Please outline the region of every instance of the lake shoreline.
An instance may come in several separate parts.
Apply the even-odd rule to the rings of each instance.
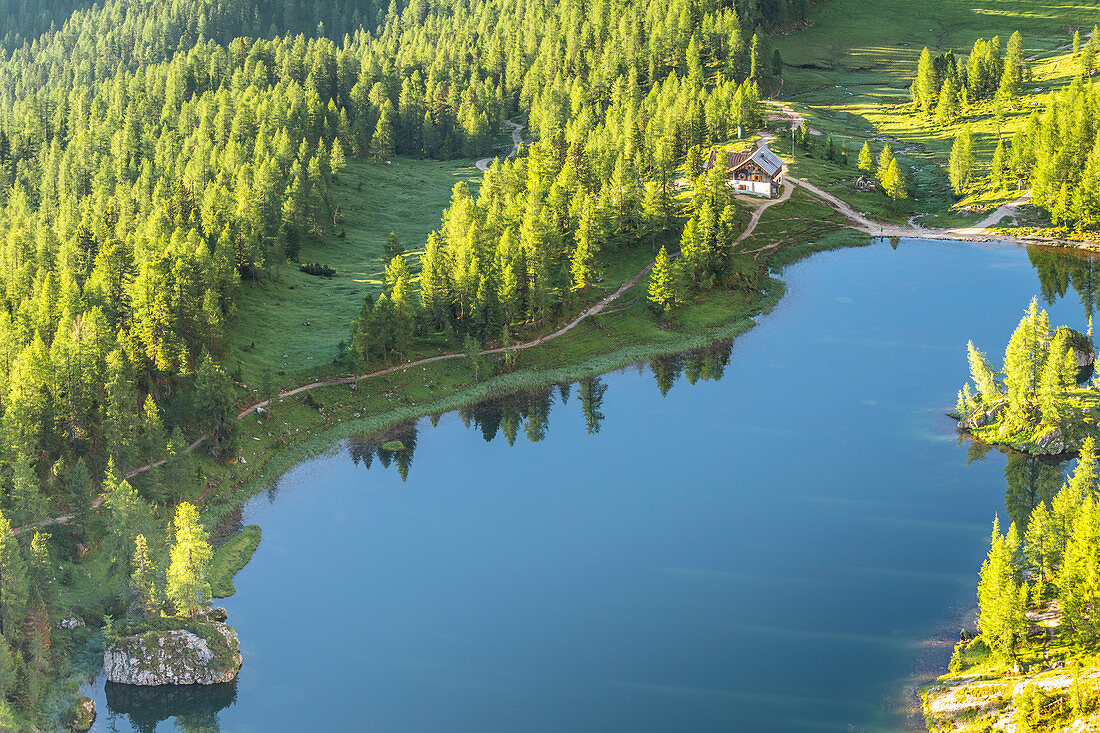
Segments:
[[[643,361],[687,352],[740,336],[757,324],[757,319],[772,312],[786,292],[785,284],[774,276],[769,276],[750,300],[739,307],[718,306],[722,315],[718,324],[700,328],[668,329],[661,334],[668,339],[628,344],[573,360],[568,353],[562,364],[547,368],[542,366],[522,368],[472,384],[465,384],[425,402],[368,413],[357,399],[361,391],[342,384],[311,391],[329,413],[323,425],[305,431],[300,439],[270,452],[265,451],[260,462],[248,465],[246,477],[232,473],[223,481],[234,480],[226,492],[220,485],[207,488],[205,495],[212,497],[201,512],[211,525],[238,510],[250,499],[299,462],[325,453],[349,437],[380,434],[401,424],[421,418],[453,411],[489,398],[587,378],[618,370]],[[822,251],[867,246],[876,241],[850,229],[825,231],[819,240],[781,250],[773,265],[774,275],[781,275],[783,268]],[[574,334],[565,334],[562,339],[541,347],[561,352],[569,350]],[[710,307],[725,293],[712,293],[694,306]],[[431,379],[433,368],[448,362],[437,362],[420,368],[422,377]],[[394,369],[393,376],[408,376],[414,366]]]

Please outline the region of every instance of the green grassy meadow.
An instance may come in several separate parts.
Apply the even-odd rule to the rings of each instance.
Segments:
[[[856,0],[831,0],[816,6],[806,27],[771,39],[786,63],[783,88],[777,95],[805,117],[809,126],[846,145],[852,162],[846,168],[797,151],[791,169],[795,176],[807,178],[877,218],[900,223],[917,214],[921,225],[944,227],[972,225],[989,210],[1021,194],[1013,190],[993,194],[975,189],[958,198],[950,189],[945,166],[954,139],[964,124],[971,127],[980,168],[989,164],[999,135],[1010,135],[1051,90],[1061,88],[1073,78],[1076,62],[1066,47],[1078,27],[1085,33],[1100,21],[1100,6],[1062,0],[1039,3],[1022,0],[919,0],[909,3],[869,3]],[[911,109],[908,89],[924,46],[937,54],[950,50],[965,58],[977,37],[1001,36],[1002,47],[1016,29],[1022,33],[1033,76],[1026,93],[999,129],[990,102],[975,103],[955,124],[940,128],[931,118]],[[910,200],[906,207],[895,209],[882,194],[854,191],[858,151],[867,139],[876,153],[888,142],[908,171]],[[789,136],[783,154],[789,157]],[[977,207],[970,212],[960,211],[960,207]]]
[[[452,187],[460,181],[480,182],[481,174],[470,159],[442,162],[395,157],[391,166],[363,161],[350,161],[336,188],[335,203],[342,208],[343,220],[323,242],[309,241],[300,249],[300,262],[321,262],[337,269],[332,278],[306,275],[292,262],[284,263],[277,279],[262,280],[254,286],[243,282],[238,325],[233,334],[230,364],[239,364],[245,383],[257,382],[264,368],[283,373],[277,381],[290,384],[296,373],[318,371],[319,366],[331,363],[340,340],[347,340],[350,325],[368,292],[379,295],[384,267],[383,245],[392,230],[404,247],[411,269],[419,267],[417,258],[429,233],[440,225],[440,216],[450,199]]]

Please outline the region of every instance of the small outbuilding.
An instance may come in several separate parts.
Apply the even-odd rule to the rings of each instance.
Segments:
[[[855,183],[855,189],[859,191],[876,191],[876,185],[875,181],[864,176],[860,176]]]

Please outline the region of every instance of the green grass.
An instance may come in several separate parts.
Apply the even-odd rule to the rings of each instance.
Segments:
[[[997,126],[990,103],[977,104],[956,125],[939,128],[929,117],[911,111],[908,91],[920,52],[926,46],[938,54],[949,49],[965,56],[978,37],[1001,36],[1002,48],[1014,30],[1023,33],[1026,55],[1039,57],[1030,63],[1035,77],[1026,90],[1041,89],[1008,115],[1000,132],[1008,135],[1027,118],[1032,100],[1042,104],[1050,90],[1062,87],[1072,78],[1075,63],[1069,52],[1053,50],[1069,42],[1075,27],[1087,29],[1100,21],[1100,8],[1094,5],[1060,0],[1038,3],[1021,0],[917,0],[907,3],[869,3],[864,0],[830,0],[814,7],[807,28],[772,39],[787,64],[781,97],[806,117],[809,126],[847,143],[852,165],[846,169],[797,152],[790,169],[879,219],[898,222],[920,213],[919,223],[939,228],[975,224],[990,209],[1019,195],[1015,190],[993,194],[973,188],[974,193],[960,198],[951,191],[944,166],[952,143],[962,125],[970,125],[975,135],[975,149],[980,165],[987,166],[996,144]],[[853,187],[856,154],[867,138],[876,152],[888,141],[908,171],[911,200],[904,211],[896,211],[880,193],[859,193]],[[983,211],[960,212],[965,205]]]
[[[830,0],[816,4],[810,15],[809,27],[772,40],[788,66],[783,94],[821,89],[841,83],[843,91],[880,99],[896,98],[899,78],[907,86],[914,73],[921,49],[926,46],[939,52],[952,49],[957,53],[968,53],[976,38],[1000,35],[1003,45],[1014,30],[1023,34],[1027,56],[1045,52],[1070,41],[1075,27],[1087,30],[1100,21],[1100,9],[1089,1],[1049,0],[1040,3],[1033,0],[913,0],[909,2],[868,2],[864,0]]]
[[[846,218],[829,207],[799,186],[785,203],[772,205],[764,212],[754,232],[739,247],[740,251],[766,250],[776,248],[779,255],[786,259],[786,250],[816,239],[830,229],[843,229],[846,225]]]
[[[220,546],[214,553],[209,566],[209,579],[213,598],[225,598],[234,594],[233,577],[247,564],[261,539],[261,528],[256,525],[248,525]]]
[[[343,212],[343,222],[323,241],[304,244],[298,258],[303,262],[319,262],[337,269],[332,278],[313,276],[300,272],[294,262],[283,265],[276,280],[264,280],[253,286],[243,282],[238,323],[233,335],[229,365],[240,365],[245,383],[255,387],[264,368],[285,373],[275,380],[280,383],[294,382],[293,375],[316,370],[318,366],[332,361],[340,340],[347,340],[350,325],[368,291],[379,296],[384,265],[383,244],[391,231],[395,233],[415,269],[419,266],[411,260],[421,251],[429,233],[439,226],[441,214],[449,201],[453,186],[460,181],[480,182],[481,174],[469,160],[438,162],[396,157],[391,166],[365,162],[350,162],[335,188],[335,200]]]

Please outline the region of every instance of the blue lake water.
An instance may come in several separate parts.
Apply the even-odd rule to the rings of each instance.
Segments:
[[[518,397],[396,431],[413,450],[410,461],[382,463],[371,440],[354,441],[297,467],[244,508],[244,521],[262,526],[263,540],[226,603],[246,661],[235,687],[198,699],[150,704],[114,694],[109,709],[102,681],[93,687],[101,715],[93,730],[710,731],[906,731],[914,725],[915,687],[945,669],[954,639],[973,611],[977,570],[985,554],[992,516],[1025,513],[1056,466],[1009,465],[998,450],[978,456],[945,416],[966,376],[965,344],[970,337],[996,361],[1031,296],[1046,293],[1052,322],[1084,330],[1094,287],[1093,262],[1076,255],[1030,253],[1022,247],[905,240],[815,255],[785,270],[788,293],[773,313],[725,350],[626,369],[591,384]]]

